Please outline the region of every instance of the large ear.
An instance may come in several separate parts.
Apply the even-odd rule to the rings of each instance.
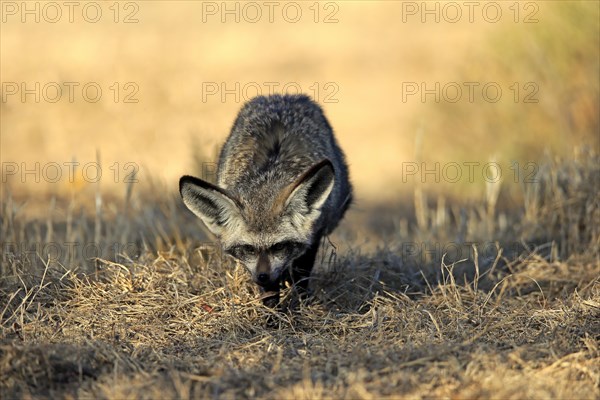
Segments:
[[[184,203],[194,214],[200,218],[212,233],[219,237],[227,226],[231,227],[241,221],[240,209],[237,201],[229,195],[223,189],[197,178],[190,176],[183,176],[180,180],[179,185],[180,193]]]
[[[307,216],[314,215],[315,219],[320,213],[320,209],[326,201],[333,188],[335,180],[335,176],[333,166],[329,160],[326,159],[313,166],[300,176],[290,187],[290,193],[285,202],[285,208],[299,212]]]

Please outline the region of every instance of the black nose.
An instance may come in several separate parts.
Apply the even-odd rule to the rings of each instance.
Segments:
[[[257,282],[260,284],[264,284],[269,282],[269,274],[265,273],[259,273],[257,277]]]

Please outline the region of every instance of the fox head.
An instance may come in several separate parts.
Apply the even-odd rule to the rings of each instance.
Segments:
[[[224,251],[238,260],[250,271],[255,282],[264,287],[271,287],[279,281],[283,271],[291,265],[292,261],[300,256],[313,244],[315,224],[321,215],[323,206],[327,200],[334,186],[335,176],[332,164],[329,160],[323,160],[308,169],[293,182],[277,192],[273,193],[268,201],[264,201],[237,196],[227,190],[191,176],[183,176],[180,180],[180,193],[185,204],[207,227],[220,241]]]

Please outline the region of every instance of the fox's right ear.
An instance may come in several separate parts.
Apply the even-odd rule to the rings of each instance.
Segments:
[[[329,160],[325,159],[310,168],[295,181],[284,193],[287,197],[285,202],[285,206],[312,218],[315,219],[320,215],[320,209],[326,201],[333,188],[335,181],[335,176],[332,163]],[[287,195],[288,191],[291,192],[288,197]]]
[[[223,189],[197,178],[190,176],[182,176],[179,182],[179,190],[184,203],[194,214],[200,218],[212,233],[219,237],[221,236],[224,229],[228,226],[230,227],[241,220],[240,211],[237,201],[226,193]]]

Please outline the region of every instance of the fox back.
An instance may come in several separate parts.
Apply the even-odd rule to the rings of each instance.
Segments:
[[[306,95],[274,95],[256,97],[242,107],[221,150],[217,172],[217,186],[187,175],[180,179],[180,192],[187,207],[202,219],[211,232],[218,237],[224,250],[244,264],[252,274],[255,281],[266,290],[277,291],[282,278],[308,278],[321,237],[330,233],[342,218],[352,199],[352,192],[344,155],[334,138],[332,130],[320,107]]]

